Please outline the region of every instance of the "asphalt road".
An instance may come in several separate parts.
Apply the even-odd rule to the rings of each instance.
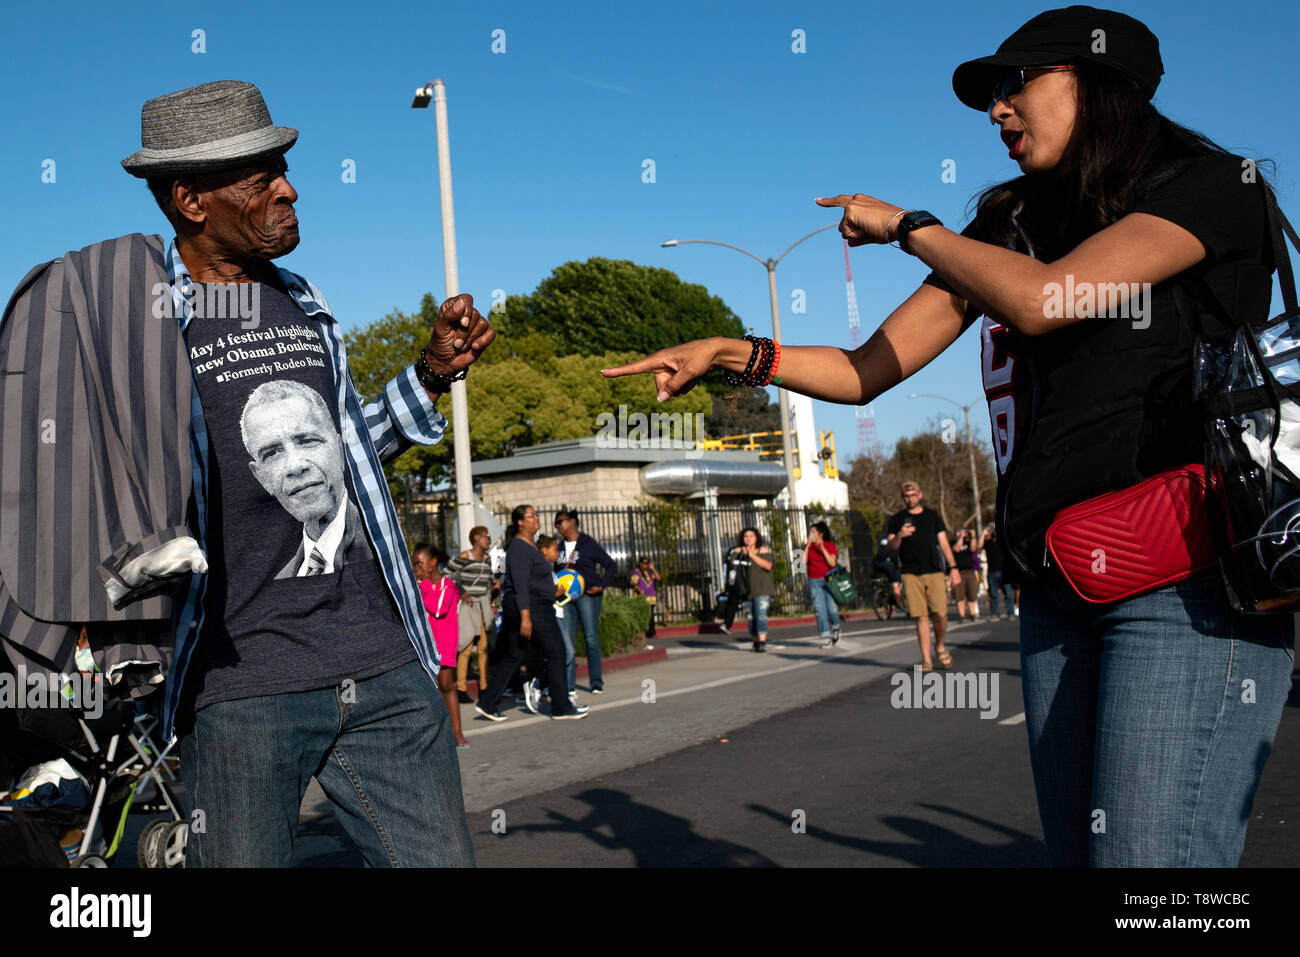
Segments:
[[[851,626],[837,649],[822,649],[808,628],[773,632],[773,650],[762,656],[719,636],[670,643],[669,661],[607,675],[605,696],[580,695],[593,711],[586,721],[554,723],[518,710],[502,725],[473,719],[472,705],[464,709],[472,749],[461,753],[467,811],[480,866],[492,867],[613,866],[1041,866],[1045,860],[1027,755],[1015,621],[958,625],[951,632],[955,672],[998,675],[997,717],[981,718],[979,709],[899,709],[892,706],[890,677],[919,658],[910,625],[896,622]],[[1293,866],[1300,858],[1296,821],[1300,790],[1300,694],[1293,692],[1257,798],[1242,866]],[[317,790],[304,803],[295,860],[303,866],[355,866],[361,863]]]

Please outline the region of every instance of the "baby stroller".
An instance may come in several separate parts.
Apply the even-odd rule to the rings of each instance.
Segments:
[[[169,782],[176,778],[166,748],[159,749],[151,737],[152,718],[137,716],[134,702],[111,702],[97,718],[76,707],[0,709],[0,827],[0,861],[9,865],[107,867],[120,849],[129,814],[166,815],[146,824],[136,846],[141,867],[182,867],[188,830]],[[23,780],[45,784],[34,789],[17,787]]]

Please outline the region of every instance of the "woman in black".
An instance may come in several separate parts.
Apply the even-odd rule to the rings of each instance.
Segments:
[[[501,696],[527,656],[529,641],[540,642],[546,665],[553,719],[575,719],[585,717],[587,710],[575,708],[561,689],[568,689],[564,666],[564,647],[553,608],[556,590],[551,565],[533,543],[540,524],[535,510],[530,504],[513,508],[511,525],[507,532],[506,567],[501,588],[503,617],[500,636],[504,649],[501,664],[494,669],[491,681],[476,705],[476,712],[492,721],[502,721],[507,717],[498,710]]]
[[[1163,72],[1157,39],[1141,22],[1114,11],[1074,6],[1033,17],[989,55],[960,65],[951,79],[960,102],[986,115],[1022,174],[981,194],[974,222],[958,235],[929,214],[856,193],[816,201],[843,210],[840,231],[850,245],[897,243],[934,271],[861,348],[783,347],[718,337],[673,347],[604,374],[653,373],[660,399],[681,393],[712,368],[747,374],[828,402],[865,404],[926,366],[982,315],[982,366],[999,465],[998,532],[1007,574],[1020,583],[1021,667],[1031,762],[1050,861],[1063,866],[1234,866],[1241,854],[1253,798],[1289,692],[1294,640],[1292,618],[1237,615],[1215,570],[1109,604],[1088,604],[1044,558],[1044,534],[1058,511],[1204,458],[1202,422],[1193,397],[1193,342],[1198,331],[1222,340],[1234,330],[1206,300],[1206,291],[1232,309],[1236,323],[1267,320],[1273,264],[1262,176],[1252,163],[1162,116],[1150,103]]]

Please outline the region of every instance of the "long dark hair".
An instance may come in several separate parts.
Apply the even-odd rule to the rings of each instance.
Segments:
[[[830,544],[834,544],[834,539],[829,526],[826,522],[822,521],[812,523],[811,527],[817,529],[823,541]]]
[[[525,516],[527,512],[533,506],[526,504],[522,504],[513,508],[511,514],[511,524],[507,527],[504,538],[504,543],[508,544],[511,540],[517,536],[520,530],[520,523]]]
[[[1227,151],[1202,134],[1178,124],[1159,113],[1133,81],[1119,71],[1087,61],[1074,63],[1077,86],[1077,112],[1071,138],[1056,169],[1026,174],[984,190],[974,202],[983,240],[1004,246],[1018,237],[1012,214],[1021,206],[1017,221],[1037,257],[1047,262],[1060,257],[1084,238],[1120,220],[1144,194],[1177,171],[1167,167],[1178,160]]]
[[[763,547],[763,537],[756,527],[744,527],[739,533],[737,537],[737,546],[744,547],[744,537],[747,532],[753,532],[756,537],[756,547]]]

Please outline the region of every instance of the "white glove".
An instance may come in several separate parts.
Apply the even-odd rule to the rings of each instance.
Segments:
[[[108,581],[105,586],[111,600],[116,604],[129,592],[157,581],[191,573],[202,573],[208,571],[208,563],[196,540],[188,536],[182,536],[174,539],[128,562],[120,572],[120,577],[127,586],[126,590],[115,581]]]

